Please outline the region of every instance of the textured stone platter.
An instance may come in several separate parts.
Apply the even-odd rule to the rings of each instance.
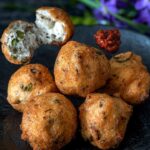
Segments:
[[[4,57],[0,50],[0,150],[31,150],[31,149],[28,143],[21,140],[20,135],[21,135],[20,126],[21,118],[21,114],[13,110],[9,104],[8,104],[6,99],[7,95],[7,85],[10,77],[12,73],[16,71],[20,66],[14,65],[9,63]],[[134,112],[129,123],[125,137],[121,144],[118,148],[118,150],[150,150],[150,98],[145,103],[134,107]],[[121,41],[122,41],[120,49],[117,53],[123,52],[129,50],[130,50],[142,56],[144,64],[145,64],[150,72],[150,40],[148,37],[129,31],[125,30],[121,30]],[[56,57],[60,47],[46,45],[41,47],[37,50],[31,63],[40,63],[48,67],[51,72],[53,72],[53,68]],[[93,35],[99,28],[105,28],[98,26],[89,27],[79,26],[75,28],[75,33],[72,39],[81,42],[97,47],[94,40]],[[76,138],[69,144],[62,149],[67,150],[98,150],[94,147],[88,143],[83,141],[78,130]],[[80,98],[74,97],[69,97],[77,108],[85,100]],[[106,53],[107,57],[111,57],[111,54]]]

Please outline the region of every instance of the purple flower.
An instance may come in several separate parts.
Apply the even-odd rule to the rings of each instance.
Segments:
[[[93,10],[93,13],[97,19],[100,24],[113,24],[118,27],[128,27],[128,24],[133,22],[131,21],[133,21],[136,23],[142,23],[146,24],[150,26],[150,0],[113,0],[100,0],[100,7],[96,9]],[[126,22],[121,21],[124,19],[120,19],[121,18],[125,18],[124,21]],[[120,18],[119,18],[118,16],[120,16]],[[112,14],[117,14],[115,15]],[[117,19],[116,17],[117,16]]]
[[[141,23],[145,23],[149,25],[150,27],[150,18],[149,20],[150,14],[150,10],[148,9],[144,9],[140,11],[138,16],[135,20],[136,22]]]
[[[104,25],[109,23],[114,24],[118,27],[126,26],[125,24],[117,20],[112,14],[116,14],[118,13],[120,8],[124,8],[128,7],[128,3],[123,1],[124,0],[100,0],[100,2],[101,6],[97,9],[96,8],[93,12],[95,16],[100,24],[104,24]]]
[[[96,18],[98,19],[99,23],[103,24],[107,24],[109,20],[111,23],[114,19],[114,18],[110,13],[110,12],[115,14],[116,12],[117,14],[118,10],[116,6],[116,0],[108,0],[110,1],[106,0],[101,0],[100,3],[101,1],[101,5],[97,10],[96,8],[93,12]]]
[[[117,8],[121,8],[122,9],[128,7],[128,2],[123,0],[117,0],[117,4],[116,2]]]
[[[150,1],[148,0],[137,0],[137,2],[135,2],[135,7],[137,10],[141,10],[145,8],[149,8],[150,10]]]
[[[149,20],[150,14],[150,1],[148,0],[137,0],[135,3],[135,8],[138,12],[138,14],[136,18],[135,17],[135,22],[141,23],[145,23],[149,25],[150,25],[150,18]]]

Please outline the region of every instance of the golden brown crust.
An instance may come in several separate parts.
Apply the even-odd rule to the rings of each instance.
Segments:
[[[131,104],[138,104],[142,102],[148,97],[150,88],[150,76],[148,72],[146,67],[143,65],[141,57],[132,53],[133,52],[126,52],[115,56],[110,60],[111,70],[111,76],[109,81],[107,85],[106,86],[105,92],[106,92],[112,95],[116,95],[121,97],[127,102]]]
[[[57,86],[62,93],[70,95],[77,95],[82,97],[86,97],[86,95],[90,93],[103,86],[108,78],[110,69],[109,62],[105,56],[105,55],[101,54],[97,54],[97,49],[94,48],[78,42],[73,41],[69,41],[63,46],[59,52],[58,56],[57,56],[54,68],[54,72],[55,80]]]
[[[84,139],[87,140],[93,145],[101,149],[106,149],[115,148],[123,140],[127,125],[130,117],[132,113],[132,106],[131,106],[127,104],[122,100],[118,98],[112,97],[106,94],[94,93],[88,95],[85,101],[80,107],[80,117],[79,115],[81,126],[81,132]]]
[[[50,73],[49,72],[48,68],[40,64],[28,64],[30,65],[26,65],[17,70],[11,77],[8,86],[8,95],[7,99],[10,104],[11,104],[13,108],[19,111],[23,112],[24,109],[29,100],[30,99],[35,96],[50,92],[56,92],[57,90],[55,83]]]
[[[67,13],[68,12],[66,12],[62,9],[54,7],[50,7],[44,6],[45,7],[41,7],[37,9],[37,11],[40,10],[45,10],[49,12],[49,14],[51,14],[56,21],[60,21],[64,23],[65,31],[67,33],[64,41],[62,42],[54,42],[50,44],[62,45],[66,43],[72,36],[74,32],[74,26],[70,17]]]
[[[13,59],[10,54],[9,51],[9,47],[7,45],[7,37],[11,29],[13,28],[14,24],[19,23],[17,24],[21,24],[23,22],[28,23],[26,24],[30,24],[28,22],[20,20],[15,20],[14,22],[13,20],[3,32],[1,39],[1,41],[2,45],[1,43],[2,52],[8,61],[11,63],[19,65],[19,64],[23,64],[23,62],[16,59]],[[32,57],[31,55],[29,58],[28,56],[28,61],[26,63],[30,62],[30,61]]]
[[[62,147],[70,142],[75,135],[77,126],[77,115],[76,110],[72,104],[67,98],[62,95],[58,93],[48,93],[43,95],[35,97],[35,98],[28,103],[28,107],[25,108],[21,125],[22,133],[21,137],[23,140],[27,140],[33,148],[35,150],[39,149],[42,150],[58,150],[62,148]]]

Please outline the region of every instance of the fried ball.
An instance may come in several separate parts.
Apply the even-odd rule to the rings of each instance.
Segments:
[[[59,8],[54,7],[50,7],[44,6],[45,7],[41,7],[36,10],[36,17],[35,24],[31,23],[21,20],[16,20],[10,23],[6,29],[4,31],[1,38],[2,47],[2,51],[7,60],[11,63],[16,64],[26,64],[30,62],[34,54],[35,50],[43,44],[52,44],[61,45],[65,43],[70,39],[73,34],[74,30],[74,26],[68,14],[63,10]]]
[[[62,95],[58,93],[48,93],[34,98],[28,103],[28,107],[25,108],[23,115],[22,123],[21,124],[22,134],[21,138],[24,140],[29,141],[30,144],[33,148],[33,150],[58,150],[70,142],[75,135],[77,126],[77,115],[76,110],[72,104],[67,98]]]
[[[57,86],[62,93],[69,95],[77,95],[82,97],[86,97],[86,95],[105,85],[106,81],[107,80],[109,76],[110,68],[109,62],[105,56],[105,55],[101,53],[101,51],[97,49],[81,43],[74,41],[70,41],[62,47],[57,57],[55,64],[54,71],[55,81]]]
[[[8,25],[8,26],[4,31],[1,38],[1,45],[2,51],[7,60],[11,63],[16,64],[24,64],[30,62],[31,58],[32,59],[34,51],[39,47],[39,43],[37,42],[37,38],[35,33],[37,32],[37,29],[35,25],[31,23],[24,21],[20,20],[16,20],[12,22]]]
[[[73,34],[74,30],[74,26],[70,17],[63,9],[58,8],[54,7],[50,7],[44,6],[45,7],[41,7],[36,10],[36,18],[35,23],[40,32],[39,33],[37,36],[39,40],[40,41],[44,44],[53,44],[60,45],[64,44],[70,39]]]
[[[80,113],[81,131],[82,135],[85,140],[87,140],[93,145],[101,149],[106,149],[113,148],[117,147],[119,143],[123,140],[127,125],[132,112],[132,106],[131,106],[127,104],[121,99],[107,95],[107,94],[94,93],[88,95],[85,102],[80,106]]]
[[[110,60],[111,68],[111,77],[106,87],[106,89],[105,91],[110,94],[113,95],[119,96],[127,102],[131,104],[138,104],[142,102],[149,96],[150,84],[150,76],[148,72],[146,67],[143,65],[141,57],[131,52],[125,52],[127,53],[122,53],[115,56]]]
[[[8,95],[7,99],[10,104],[11,104],[13,108],[21,112],[23,112],[24,108],[30,99],[35,96],[50,92],[54,92],[58,90],[57,89],[52,77],[50,73],[49,72],[48,68],[40,64],[28,64],[30,65],[26,65],[17,70],[11,77],[8,86]]]

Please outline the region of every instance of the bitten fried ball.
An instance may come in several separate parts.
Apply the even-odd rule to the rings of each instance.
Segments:
[[[12,106],[15,109],[22,112],[27,103],[28,103],[29,99],[35,96],[43,94],[49,92],[56,92],[57,90],[55,83],[50,73],[49,72],[48,68],[40,64],[28,64],[30,65],[26,65],[17,70],[11,77],[8,86],[8,95],[7,99],[8,101]]]
[[[24,64],[29,63],[33,56],[35,49],[36,49],[40,46],[37,40],[36,34],[38,30],[34,24],[24,21],[20,20],[16,20],[12,22],[8,25],[8,26],[4,31],[1,38],[1,48],[4,55],[8,61],[14,64]]]
[[[131,106],[127,104],[122,100],[118,98],[112,97],[106,94],[93,93],[88,95],[85,102],[80,106],[80,112],[81,132],[84,139],[89,141],[91,144],[101,149],[108,149],[117,147],[119,143],[123,140],[127,125],[132,112],[132,106]]]
[[[110,68],[109,62],[105,56],[105,55],[101,53],[101,51],[93,47],[74,41],[70,41],[64,45],[61,49],[57,57],[55,64],[54,71],[55,81],[57,86],[62,93],[70,95],[77,95],[82,97],[86,97],[86,95],[105,85],[106,81],[107,80],[109,76]]]
[[[150,88],[150,75],[147,70],[146,66],[143,65],[141,57],[129,51],[129,52],[122,53],[115,56],[110,60],[111,70],[111,77],[106,87],[106,92],[112,95],[120,96],[123,99],[127,102],[131,104],[138,104],[142,102],[148,97]]]
[[[24,140],[29,141],[30,144],[33,148],[33,150],[58,150],[70,142],[75,135],[77,126],[77,115],[76,110],[72,104],[67,98],[62,95],[58,93],[50,93],[39,96],[38,96],[33,99],[28,103],[28,107],[25,108],[23,115],[22,123],[21,124],[22,134],[21,138]]]
[[[53,44],[60,45],[64,44],[70,39],[73,34],[74,30],[74,26],[70,17],[65,11],[59,8],[54,7],[50,7],[44,6],[45,7],[41,7],[36,10],[36,19],[35,23],[37,27],[39,30],[39,32],[37,36],[39,41],[41,41],[42,44]]]

